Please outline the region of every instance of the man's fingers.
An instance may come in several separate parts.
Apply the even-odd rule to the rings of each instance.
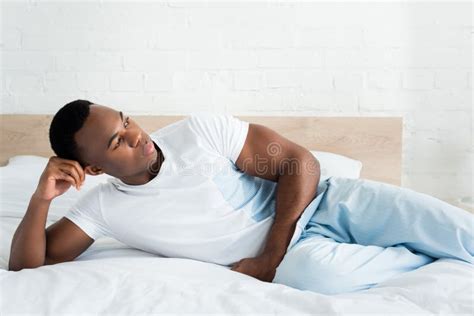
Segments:
[[[62,159],[61,161],[61,165],[64,164],[65,164],[75,169],[79,177],[80,182],[84,182],[85,180],[85,172],[81,165],[77,161],[73,160],[66,159]]]
[[[75,185],[78,189],[79,187],[81,182],[80,181],[80,177],[77,171],[72,166],[68,165],[64,165],[60,167],[59,166],[59,170],[70,176],[74,179]]]
[[[71,162],[72,166],[76,169],[80,177],[81,182],[83,182],[85,179],[85,172],[79,163],[79,162],[72,160]]]
[[[81,165],[78,163],[80,162],[74,161],[74,165],[78,171],[81,177],[81,181],[84,182],[85,180],[85,172]]]
[[[75,179],[69,175],[65,173],[63,173],[60,175],[60,179],[64,180],[68,182],[72,185],[74,186],[75,184]]]
[[[241,272],[239,271],[240,265],[239,264],[236,264],[230,269],[234,271]]]

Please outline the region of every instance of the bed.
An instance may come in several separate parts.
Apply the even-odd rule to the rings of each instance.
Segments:
[[[16,313],[71,314],[125,313],[130,314],[176,313],[235,314],[280,314],[285,315],[308,314],[364,314],[368,313],[389,314],[473,314],[473,267],[465,262],[449,259],[440,259],[413,271],[401,274],[368,290],[331,296],[292,288],[281,284],[263,282],[246,275],[231,271],[228,267],[188,259],[168,258],[129,247],[111,238],[101,238],[73,261],[15,272],[7,270],[11,239],[26,210],[28,203],[49,156],[54,155],[49,146],[47,132],[51,115],[1,115],[0,133],[0,190],[1,194],[0,213],[0,314],[5,315]],[[362,163],[359,177],[400,185],[401,181],[401,145],[403,120],[398,117],[279,117],[237,116],[247,121],[266,125],[309,149],[334,153]],[[52,202],[46,225],[50,225],[62,217],[77,198],[99,183],[107,180],[108,174],[95,177],[87,177],[82,191],[71,189]],[[183,117],[181,116],[137,116],[136,120],[148,133]]]

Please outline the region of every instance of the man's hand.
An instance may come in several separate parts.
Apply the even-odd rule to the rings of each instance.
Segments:
[[[232,266],[231,270],[246,274],[262,281],[268,282],[272,282],[275,275],[278,264],[275,263],[271,256],[264,253],[262,255],[252,258],[246,258],[242,259],[238,262]]]
[[[34,196],[42,200],[50,201],[66,192],[73,184],[78,191],[85,180],[85,172],[79,163],[79,162],[73,160],[65,159],[55,156],[51,156],[43,172],[40,177],[37,188],[33,195]]]

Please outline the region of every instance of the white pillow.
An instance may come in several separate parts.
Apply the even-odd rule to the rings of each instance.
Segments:
[[[346,156],[341,155],[329,152],[320,151],[316,151],[310,150],[311,153],[317,158],[320,163],[321,174],[320,178],[320,182],[325,180],[332,176],[339,177],[351,178],[355,179],[360,178],[360,174],[362,167],[362,162],[358,160],[355,160]]]
[[[38,164],[42,164],[45,166],[49,159],[49,157],[46,157],[34,155],[15,155],[17,156],[10,157],[8,161],[7,165],[11,166],[16,165],[25,165]]]

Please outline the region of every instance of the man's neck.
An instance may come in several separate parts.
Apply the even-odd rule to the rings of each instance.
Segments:
[[[155,142],[153,142],[154,145],[157,152],[157,158],[153,163],[152,165],[147,168],[146,173],[142,176],[138,176],[138,178],[132,179],[119,179],[126,184],[131,185],[142,185],[147,183],[155,178],[158,174],[161,169],[161,166],[164,160],[161,149],[157,146]]]

